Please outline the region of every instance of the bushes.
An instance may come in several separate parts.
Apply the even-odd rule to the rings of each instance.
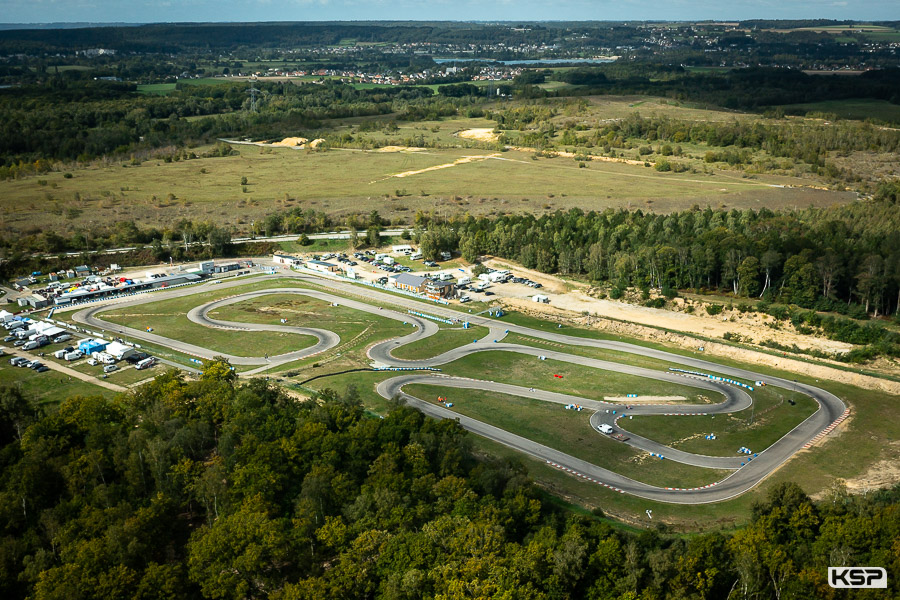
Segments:
[[[706,306],[706,311],[709,315],[714,316],[722,313],[723,309],[723,305],[717,304],[711,304]]]

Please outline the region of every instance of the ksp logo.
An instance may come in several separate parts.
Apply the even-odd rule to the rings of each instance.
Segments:
[[[828,572],[828,583],[833,588],[887,588],[887,578],[885,568],[869,567],[829,567]]]

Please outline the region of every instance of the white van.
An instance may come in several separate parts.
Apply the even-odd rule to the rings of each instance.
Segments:
[[[612,427],[610,425],[606,424],[602,424],[597,427],[597,428],[601,433],[608,434],[612,434],[614,431]]]

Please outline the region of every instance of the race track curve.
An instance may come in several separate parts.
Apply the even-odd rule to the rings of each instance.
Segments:
[[[455,419],[468,430],[546,462],[586,480],[647,499],[677,504],[695,504],[724,501],[752,489],[787,460],[847,415],[847,407],[836,395],[816,387],[696,358],[618,341],[591,339],[515,325],[422,302],[375,289],[362,289],[344,281],[291,272],[280,275],[362,298],[357,300],[314,289],[298,288],[273,288],[241,293],[195,306],[187,315],[190,320],[203,326],[250,331],[279,331],[316,337],[316,343],[300,350],[269,357],[243,357],[230,355],[152,333],[112,324],[98,317],[105,311],[172,298],[246,285],[246,279],[214,286],[191,286],[80,310],[72,316],[78,323],[144,340],[203,358],[224,356],[236,365],[277,365],[314,355],[335,347],[341,342],[335,333],[316,328],[231,322],[209,318],[208,313],[216,308],[269,294],[297,293],[412,325],[411,334],[377,343],[368,349],[368,355],[377,366],[401,369],[436,368],[470,354],[487,351],[515,352],[523,355],[562,361],[600,370],[606,370],[694,387],[723,395],[724,401],[710,405],[637,405],[627,410],[630,415],[691,414],[718,414],[744,410],[752,404],[752,397],[742,388],[704,378],[585,357],[565,352],[503,342],[508,331],[559,344],[606,349],[659,359],[691,369],[702,369],[752,381],[764,379],[766,384],[806,394],[817,402],[818,410],[751,461],[744,457],[714,457],[684,452],[629,433],[628,444],[641,450],[665,455],[666,459],[704,468],[730,469],[734,472],[721,481],[696,489],[672,489],[645,484],[403,392],[404,385],[425,384],[499,392],[555,403],[576,403],[595,410],[590,423],[595,428],[604,423],[625,430],[615,421],[621,414],[621,405],[495,382],[421,373],[404,374],[382,381],[376,391],[385,398],[400,397],[430,417]],[[369,301],[487,327],[490,333],[478,342],[457,347],[432,358],[413,360],[396,359],[392,354],[393,349],[434,335],[439,329],[433,321],[400,311],[373,306]]]

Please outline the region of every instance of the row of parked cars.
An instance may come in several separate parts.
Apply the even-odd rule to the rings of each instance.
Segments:
[[[409,267],[395,264],[389,264],[368,255],[362,252],[356,252],[353,256],[359,260],[368,263],[385,272],[396,273],[409,272],[413,270]],[[358,263],[354,261],[346,260],[347,264],[352,266]]]
[[[538,283],[526,278],[516,277],[511,277],[508,281],[515,283],[523,284],[536,289],[539,288],[543,288],[542,284]]]
[[[3,342],[12,342],[15,347],[19,347],[26,351],[34,350],[52,343],[68,341],[72,336],[68,334],[64,334],[53,339],[43,335],[39,336],[32,340],[26,338],[20,339],[14,336],[7,336],[3,338]]]
[[[49,368],[38,360],[31,360],[21,357],[14,357],[9,359],[9,364],[13,366],[30,368],[38,372],[45,372],[50,370]]]

